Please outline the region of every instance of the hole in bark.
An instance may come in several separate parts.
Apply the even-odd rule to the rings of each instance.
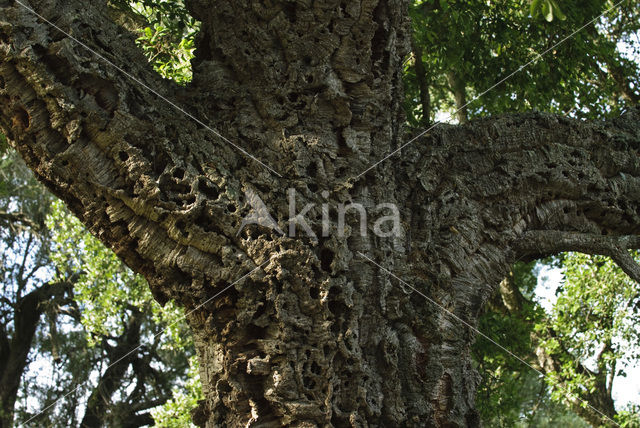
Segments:
[[[337,318],[338,318],[340,314],[344,313],[346,309],[346,305],[340,301],[330,301],[328,304],[328,308],[331,313]],[[334,332],[334,334],[338,332],[340,327],[338,323],[334,323],[333,327],[332,325],[332,331],[335,326],[336,330]]]
[[[311,372],[317,375],[320,375],[321,373],[321,369],[319,365],[314,361],[311,366]]]
[[[61,164],[63,167],[67,167],[69,164],[68,160],[64,159],[66,160],[63,160]]]
[[[257,308],[252,318],[255,319],[259,318],[261,316],[265,313],[266,309],[266,305],[262,304]]]
[[[29,114],[25,109],[21,107],[17,107],[14,111],[12,118],[12,123],[13,127],[21,128],[24,130],[28,129],[30,124]]]
[[[318,190],[318,186],[314,183],[307,183],[307,188],[312,192],[316,192]]]
[[[82,74],[74,85],[78,89],[94,97],[96,104],[101,108],[108,112],[112,116],[119,102],[119,98],[117,90],[114,84],[107,80],[97,76],[86,74]]]
[[[236,211],[236,209],[235,205],[232,204],[228,204],[227,207],[228,212],[232,213]]]
[[[254,324],[250,324],[247,326],[246,333],[248,338],[255,339],[263,339],[266,337],[266,333],[267,329],[262,327],[257,326]]]
[[[155,155],[153,159],[153,170],[158,176],[162,174],[169,163],[170,159],[166,153],[162,152],[160,152]]]
[[[124,151],[120,151],[118,155],[119,155],[119,159],[123,162],[127,161],[129,157],[129,155]]]
[[[176,223],[176,228],[180,231],[183,236],[187,236],[188,234],[185,229],[186,227],[186,225],[184,221],[182,220],[178,220]]]
[[[334,258],[334,252],[328,249],[324,248],[320,251],[320,257],[321,267],[324,271],[329,272],[331,271],[331,264]]]
[[[331,299],[335,300],[340,293],[341,293],[341,291],[340,287],[336,286],[332,286],[329,290],[329,299]]]
[[[47,68],[63,85],[68,86],[71,82],[71,78],[72,74],[65,71],[71,70],[69,62],[65,59],[52,54],[47,53],[47,49],[41,45],[37,44],[33,47],[35,52],[39,55],[41,61]]]
[[[306,170],[307,176],[311,177],[315,177],[317,173],[317,166],[315,163],[311,163],[307,166]]]
[[[0,89],[4,89],[5,87],[5,81],[3,77],[1,75],[0,78]]]
[[[304,56],[302,60],[303,64],[306,66],[310,66],[312,63],[312,57],[310,56]]]
[[[307,83],[312,84],[314,80],[314,76],[312,75],[307,75],[305,79]]]
[[[222,380],[217,383],[217,388],[218,392],[222,395],[226,395],[232,391],[232,389],[229,384],[226,381]]]
[[[284,5],[282,10],[286,18],[291,22],[295,22],[296,16],[296,4],[294,3],[288,3]]]
[[[249,237],[253,240],[255,240],[259,238],[260,236],[260,234],[258,230],[254,227],[249,232]]]
[[[218,189],[213,186],[211,186],[207,183],[205,179],[201,178],[200,178],[198,184],[199,182],[199,186],[198,189],[206,195],[208,199],[212,200],[216,200],[218,198],[219,194],[219,193]]]
[[[309,294],[312,299],[317,299],[319,296],[319,291],[317,287],[311,287],[309,290]]]
[[[112,114],[117,106],[118,102],[118,97],[114,87],[113,90],[109,89],[102,89],[97,92],[95,96],[96,102],[100,107]]]
[[[222,233],[221,229],[217,226],[213,216],[209,210],[204,210],[194,219],[194,223],[204,231],[207,232],[219,234],[223,234]],[[194,197],[193,202],[195,202],[195,198],[192,194],[187,197],[187,201]]]
[[[308,389],[312,389],[314,388],[316,384],[314,380],[311,378],[306,376],[306,377],[303,378],[303,385]]]
[[[299,96],[297,93],[289,93],[287,96],[288,100],[293,103],[294,103],[298,100]]]
[[[183,179],[185,174],[185,170],[182,168],[176,168],[173,173],[173,177],[179,180],[181,180]]]

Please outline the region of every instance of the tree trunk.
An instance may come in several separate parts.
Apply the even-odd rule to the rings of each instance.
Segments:
[[[122,384],[123,379],[129,367],[138,357],[137,349],[140,345],[141,335],[141,325],[143,321],[143,313],[135,308],[131,308],[131,315],[122,334],[116,340],[116,346],[111,346],[105,343],[107,359],[107,369],[100,376],[97,384],[87,401],[83,418],[80,424],[80,428],[100,428],[106,426],[107,413],[113,402],[113,395]],[[136,352],[132,352],[135,348]]]
[[[451,91],[454,97],[456,111],[455,113],[459,123],[464,124],[468,123],[468,104],[466,94],[466,86],[464,80],[460,78],[457,72],[452,70],[447,73],[447,79],[449,83]]]
[[[405,2],[390,0],[300,2],[188,1],[188,8],[201,23],[192,84],[183,90],[155,76],[135,47],[131,36],[111,22],[103,5],[72,0],[61,2],[31,2],[37,11],[123,69],[115,69],[14,2],[2,2],[0,29],[0,127],[42,181],[64,200],[81,220],[135,270],[146,276],[157,300],[175,299],[185,306],[199,356],[205,399],[193,415],[199,426],[479,426],[473,401],[478,375],[473,371],[469,349],[474,333],[366,258],[375,261],[472,326],[485,299],[494,290],[514,260],[532,249],[519,246],[525,233],[556,230],[620,236],[639,233],[639,114],[634,111],[612,124],[588,124],[540,114],[491,119],[460,127],[443,126],[364,175],[359,174],[402,143],[401,67],[409,39]],[[257,194],[284,231],[290,214],[287,189],[295,189],[296,216],[307,204],[316,204],[303,215],[316,237],[309,237],[298,222],[295,238],[253,223],[239,229]],[[401,230],[387,238],[374,233],[375,220],[388,213],[374,210],[378,203],[394,203],[400,208]],[[339,204],[360,203],[367,210],[366,237],[350,209],[344,234],[337,230]],[[183,106],[185,112],[204,121],[196,123],[140,84]],[[325,212],[332,219],[328,228],[322,225]]]

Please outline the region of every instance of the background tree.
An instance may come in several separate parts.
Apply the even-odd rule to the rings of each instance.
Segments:
[[[153,424],[153,419],[148,411],[172,399],[173,389],[183,383],[192,346],[177,308],[169,307],[162,310],[152,300],[145,282],[129,270],[82,227],[34,178],[14,152],[3,151],[1,162],[3,257],[2,334],[2,378],[3,428],[25,422],[34,414],[56,402],[54,407],[39,422],[39,426],[122,426],[132,427]],[[62,401],[56,403],[60,395],[79,387]],[[170,333],[167,338],[160,338],[169,323]]]
[[[134,275],[101,244],[89,236],[82,226],[38,183],[12,150],[7,151],[6,141],[2,135],[2,188],[4,241],[7,257],[5,263],[4,302],[8,305],[2,325],[11,331],[14,324],[10,308],[19,308],[18,323],[27,334],[14,335],[14,339],[4,349],[3,391],[9,394],[3,401],[6,415],[1,426],[11,426],[15,407],[17,423],[24,423],[36,412],[48,407],[69,390],[78,388],[53,408],[47,418],[38,422],[42,426],[141,426],[154,423],[148,410],[165,402],[189,415],[187,404],[198,397],[198,378],[192,376],[188,382],[190,394],[186,396],[177,386],[184,382],[186,362],[192,346],[180,320],[181,313],[174,308],[161,311],[150,299],[145,281]],[[151,53],[156,69],[177,81],[188,79],[188,61],[193,40],[173,35],[179,30],[181,17],[174,18],[175,4],[167,3],[167,8],[153,9],[144,5],[128,6],[121,18],[140,33],[139,43]],[[169,323],[175,323],[168,340],[155,338]],[[119,361],[122,357],[138,345],[140,351]],[[55,281],[57,276],[73,278],[74,284],[65,280]],[[176,394],[179,405],[167,399]],[[17,298],[25,290],[31,291],[24,297]],[[43,284],[34,288],[32,281]],[[187,27],[186,34],[195,30]],[[114,368],[106,368],[118,361]]]
[[[59,281],[47,281],[42,271],[49,263],[49,248],[50,236],[44,222],[52,197],[36,182],[31,173],[15,154],[7,155],[5,144],[1,152],[0,208],[1,236],[0,250],[3,255],[0,270],[2,281],[2,292],[0,303],[0,427],[12,427],[14,405],[17,397],[20,380],[29,361],[29,354],[41,318],[49,305],[64,307],[68,304],[69,291],[72,287],[71,278],[61,276]]]

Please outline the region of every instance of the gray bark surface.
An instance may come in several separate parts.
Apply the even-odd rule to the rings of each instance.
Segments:
[[[540,113],[505,116],[458,126],[441,126],[362,177],[353,178],[402,143],[401,66],[409,41],[405,2],[390,0],[300,2],[188,1],[188,8],[202,22],[192,84],[184,90],[156,76],[134,44],[133,36],[113,23],[103,3],[30,1],[30,5],[47,18],[277,171],[280,177],[201,126],[13,1],[1,0],[0,5],[0,127],[37,175],[93,232],[135,270],[146,276],[157,301],[176,300],[190,311],[232,283],[231,288],[188,316],[200,360],[205,399],[193,415],[198,426],[479,426],[473,399],[478,378],[469,355],[474,333],[358,255],[364,253],[473,326],[482,305],[518,258],[541,256],[571,248],[578,232],[585,251],[605,240],[622,261],[640,232],[640,117],[636,109],[610,123],[585,123]],[[380,202],[395,203],[401,208],[402,234],[394,239],[374,237],[370,221],[366,238],[359,235],[358,219],[350,218],[346,236],[321,237],[321,203],[346,204],[353,200],[371,208]],[[320,239],[282,237],[273,230],[251,225],[235,236],[248,209],[243,190],[255,190],[282,226],[288,217],[286,188],[296,188],[298,207],[316,203],[306,217]],[[233,283],[253,269],[247,279]]]

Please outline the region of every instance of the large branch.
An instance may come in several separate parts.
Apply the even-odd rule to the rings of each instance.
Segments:
[[[236,235],[238,217],[231,213],[238,209],[242,181],[251,181],[267,188],[275,187],[271,173],[218,137],[215,132],[190,119],[188,112],[175,104],[180,96],[178,89],[153,71],[135,44],[131,34],[112,22],[109,11],[101,2],[67,1],[63,2],[27,1],[0,3],[0,128],[41,180],[104,242],[130,266],[147,277],[157,298],[165,302],[173,284],[195,275],[206,275],[210,284],[229,282],[256,265],[228,238]],[[222,262],[231,266],[226,270],[217,269]],[[205,296],[200,277],[200,293]],[[33,8],[38,17],[26,7]]]
[[[565,251],[575,251],[590,254],[596,254],[609,256],[621,267],[626,274],[636,281],[640,283],[640,266],[629,253],[628,249],[640,249],[640,236],[605,236],[596,234],[556,231],[546,231],[532,231],[525,233],[522,240],[518,245],[519,253],[531,255],[559,253]]]
[[[512,262],[518,259],[541,257],[573,249],[606,254],[616,258],[630,275],[637,277],[637,269],[630,262],[626,249],[640,247],[640,131],[640,110],[635,109],[610,122],[584,122],[541,113],[512,115],[475,121],[465,126],[438,126],[421,140],[409,145],[399,161],[405,168],[397,168],[398,181],[412,182],[410,222],[414,247],[422,260],[438,260],[445,254],[452,254],[432,276],[437,279],[444,268],[455,273],[476,269],[475,281],[469,280],[469,286],[479,282],[494,287],[502,280]]]
[[[22,375],[29,361],[28,357],[41,316],[45,309],[44,303],[55,297],[54,301],[57,305],[69,291],[73,285],[74,277],[67,281],[43,284],[31,291],[14,303],[13,332],[10,340],[3,325],[0,336],[0,409],[7,414],[2,417],[12,416],[14,403],[16,399]]]
[[[124,331],[117,339],[117,345],[107,350],[107,368],[100,376],[96,385],[88,399],[83,419],[80,426],[84,428],[98,428],[104,426],[109,411],[112,406],[113,394],[120,388],[129,367],[138,357],[141,334],[141,327],[144,320],[144,314],[135,308],[131,313],[126,323]]]

